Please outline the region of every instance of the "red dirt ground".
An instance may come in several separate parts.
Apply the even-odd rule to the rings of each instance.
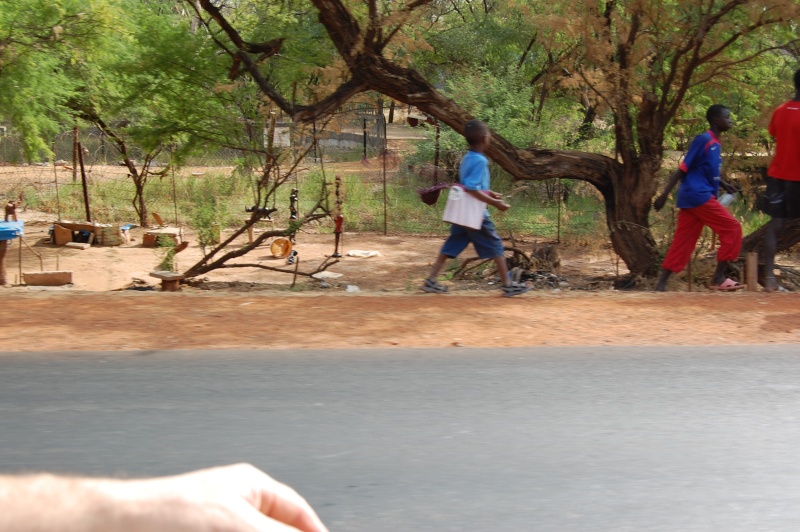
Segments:
[[[378,250],[381,256],[368,258],[346,257],[329,269],[343,275],[326,289],[304,277],[290,290],[291,276],[244,269],[208,274],[209,286],[228,286],[209,290],[187,287],[178,293],[121,290],[134,278],[157,284],[148,274],[159,260],[155,250],[140,246],[140,239],[118,248],[94,247],[84,251],[60,248],[36,242],[36,233],[43,237],[47,224],[26,226],[26,238],[42,254],[46,269],[53,269],[57,252],[60,268],[76,271],[73,288],[36,289],[23,286],[0,288],[0,339],[3,351],[37,351],[255,348],[259,349],[399,347],[483,347],[607,345],[680,345],[797,343],[800,337],[800,293],[677,291],[665,293],[614,291],[604,282],[600,291],[579,290],[588,276],[612,273],[610,259],[570,249],[562,250],[562,274],[574,289],[538,290],[511,299],[503,298],[489,280],[473,282],[448,281],[453,291],[448,295],[424,294],[417,289],[443,239],[376,235],[344,235],[344,250]],[[332,250],[332,235],[302,235],[297,238],[302,270],[317,264]],[[181,267],[188,267],[199,252],[192,246],[179,257]],[[18,268],[15,246],[8,255],[9,277],[14,280]],[[38,258],[24,255],[23,270],[39,270]],[[257,259],[266,264],[280,265],[266,251]],[[346,286],[358,286],[359,292],[347,293]]]

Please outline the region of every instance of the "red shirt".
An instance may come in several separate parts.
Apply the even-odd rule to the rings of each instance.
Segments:
[[[781,105],[773,113],[768,129],[770,134],[776,141],[776,152],[768,170],[768,175],[775,178],[793,181],[800,181],[800,101],[791,100]]]

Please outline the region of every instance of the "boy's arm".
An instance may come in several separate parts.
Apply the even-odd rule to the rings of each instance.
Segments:
[[[654,209],[659,212],[664,207],[669,195],[676,184],[686,175],[685,171],[679,168],[671,176],[662,194],[657,197],[654,202]]]
[[[496,208],[501,211],[505,211],[511,207],[502,200],[502,196],[496,193],[491,191],[469,190],[467,188],[466,192],[476,198]]]

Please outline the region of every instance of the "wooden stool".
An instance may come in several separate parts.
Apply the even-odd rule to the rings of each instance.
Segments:
[[[156,271],[150,273],[150,276],[161,280],[161,291],[180,291],[180,281],[184,279],[184,275],[179,273],[166,271]]]

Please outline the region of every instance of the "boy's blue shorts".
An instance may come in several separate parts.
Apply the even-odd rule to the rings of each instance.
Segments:
[[[493,223],[489,218],[484,218],[482,226],[480,230],[471,229],[463,226],[452,224],[450,234],[443,246],[440,253],[450,258],[456,258],[467,246],[471,241],[479,258],[486,259],[498,258],[504,256],[504,249],[502,240],[497,233]]]

